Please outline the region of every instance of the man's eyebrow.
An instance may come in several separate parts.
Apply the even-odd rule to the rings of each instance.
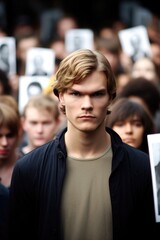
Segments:
[[[101,88],[103,89],[97,89],[99,90],[92,91],[92,93],[101,92],[106,92],[108,90],[105,88]],[[68,89],[68,91],[72,91],[81,92],[85,92],[85,90],[83,90],[75,89],[71,87],[71,88]]]

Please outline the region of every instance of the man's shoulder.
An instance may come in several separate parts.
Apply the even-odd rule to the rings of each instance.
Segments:
[[[145,172],[149,170],[150,172],[150,164],[149,155],[141,150],[138,149],[124,143],[123,142],[123,146],[125,153],[126,151],[125,157],[126,159],[129,163],[132,169],[138,169],[135,171],[140,171]]]
[[[33,166],[38,164],[38,165],[47,158],[49,162],[50,160],[50,156],[54,154],[56,149],[55,146],[55,140],[53,140],[33,150],[19,158],[17,162],[17,165],[21,166],[24,165],[29,165],[31,164]]]
[[[149,158],[149,155],[145,152],[141,150],[131,146],[125,143],[123,143],[123,146],[126,151],[132,156],[136,156],[139,157],[137,156],[144,158]]]

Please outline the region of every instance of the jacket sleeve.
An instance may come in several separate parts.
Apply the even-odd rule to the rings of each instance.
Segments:
[[[26,169],[22,167],[22,160],[23,162],[22,158],[16,165],[13,172],[11,184],[10,189],[10,200],[9,205],[10,203],[9,216],[9,239],[29,239],[32,237],[31,236],[35,239],[32,235],[34,234],[32,234],[33,232],[34,220],[32,216],[33,215],[33,211],[34,205],[32,189],[33,189],[30,184],[34,184],[32,173],[31,171],[29,175],[29,171],[25,171]],[[23,236],[21,235],[23,232]]]

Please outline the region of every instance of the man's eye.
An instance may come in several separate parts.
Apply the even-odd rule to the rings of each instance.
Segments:
[[[31,126],[32,125],[36,125],[37,123],[38,122],[30,121]]]
[[[70,93],[70,94],[74,96],[80,96],[80,93],[75,91]]]
[[[96,97],[100,97],[105,95],[105,93],[103,92],[96,92],[91,96]]]

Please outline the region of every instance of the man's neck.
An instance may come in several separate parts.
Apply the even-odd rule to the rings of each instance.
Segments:
[[[85,159],[97,157],[106,150],[107,147],[110,143],[110,136],[106,131],[88,132],[72,131],[68,130],[65,135],[65,140],[68,156],[72,157],[81,158],[87,158]]]
[[[26,154],[33,150],[34,148],[35,150],[35,148],[29,145],[26,145],[28,146],[24,146],[22,149],[22,151],[25,155]]]

